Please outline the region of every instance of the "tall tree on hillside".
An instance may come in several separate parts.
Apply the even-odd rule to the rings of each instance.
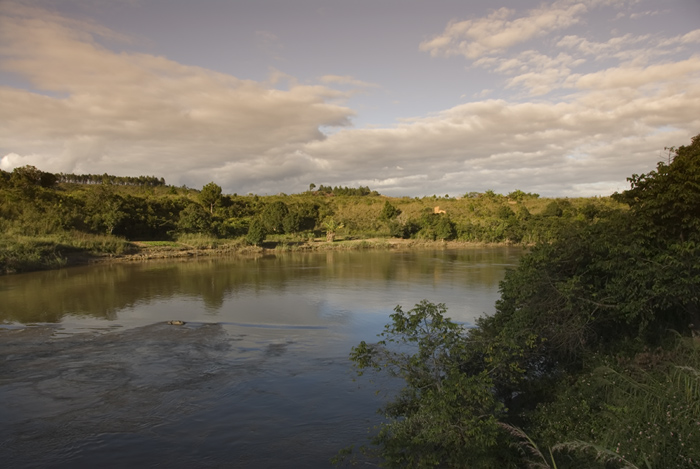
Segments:
[[[385,221],[389,221],[395,218],[401,214],[401,210],[400,210],[395,207],[387,200],[385,203],[383,208],[380,214],[380,219]]]
[[[222,194],[222,188],[213,182],[210,182],[204,186],[202,190],[199,195],[199,198],[202,204],[210,209],[210,213],[213,214],[213,209],[216,204],[221,200]]]

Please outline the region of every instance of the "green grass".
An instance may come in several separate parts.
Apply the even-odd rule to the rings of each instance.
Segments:
[[[69,250],[74,250],[85,251],[94,254],[107,254],[120,255],[128,253],[132,249],[132,245],[125,239],[109,235],[97,235],[76,231],[70,233],[57,235],[56,238],[60,247]]]
[[[175,248],[180,246],[181,245],[176,242],[172,241],[139,241],[139,244],[149,247],[171,247]]]
[[[39,236],[7,235],[0,237],[0,274],[16,273],[57,268],[68,265],[70,256],[83,254],[92,255],[121,255],[127,253],[131,250],[131,245],[125,240],[114,236],[98,235],[92,235],[79,232],[58,234]]]

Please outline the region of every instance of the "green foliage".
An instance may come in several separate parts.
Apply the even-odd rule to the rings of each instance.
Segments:
[[[543,216],[548,217],[560,217],[563,215],[563,211],[558,202],[556,201],[551,201],[546,207],[542,214]]]
[[[88,193],[85,198],[85,206],[86,215],[84,221],[91,231],[95,233],[113,234],[115,230],[118,226],[127,216],[123,209],[125,202],[123,198],[116,193],[110,185],[100,185],[97,189]]]
[[[440,240],[450,240],[454,239],[456,235],[456,231],[455,226],[451,219],[447,216],[438,216],[436,223],[433,226],[435,237]]]
[[[404,381],[405,385],[397,397],[382,410],[389,422],[382,424],[371,443],[379,447],[385,465],[389,467],[436,467],[442,465],[453,467],[466,467],[470,462],[477,461],[484,455],[484,450],[494,446],[498,440],[497,416],[503,412],[503,407],[491,394],[492,383],[487,372],[469,376],[461,371],[467,354],[464,328],[445,317],[446,307],[442,304],[435,304],[424,301],[406,313],[398,305],[390,323],[380,335],[381,340],[374,344],[361,343],[351,352],[351,359],[360,374],[367,370],[383,371]]]
[[[333,242],[335,238],[337,230],[338,230],[344,227],[343,223],[337,222],[333,217],[329,217],[324,220],[323,225],[326,230],[326,236],[327,242]]]
[[[214,206],[221,202],[222,194],[222,188],[213,182],[210,182],[204,186],[202,190],[199,194],[199,200],[204,206],[209,208],[211,214],[215,213],[214,212]]]
[[[178,244],[183,245],[188,248],[193,249],[213,249],[225,243],[223,241],[214,236],[203,234],[198,232],[196,233],[182,233],[177,236],[177,240]]]
[[[294,221],[290,222],[285,219],[285,231],[289,233],[300,231],[308,231],[314,229],[320,216],[320,211],[321,207],[317,203],[307,202],[301,202],[289,207],[290,211],[288,217],[293,217]],[[290,230],[286,229],[289,225]]]
[[[395,218],[400,215],[401,211],[395,207],[388,201],[386,201],[382,210],[380,214],[380,219],[384,221],[389,221]]]
[[[700,232],[700,182],[698,178],[700,171],[700,135],[696,135],[689,146],[682,146],[675,150],[675,155],[670,165],[663,162],[658,163],[657,170],[647,174],[635,175],[627,179],[631,184],[631,189],[620,194],[614,194],[614,198],[629,205],[633,214],[645,221],[641,229],[651,229],[656,237],[669,241],[688,241]]]
[[[404,379],[406,386],[384,412],[390,420],[373,439],[388,466],[613,468],[618,467],[697,467],[700,460],[700,352],[696,336],[700,318],[700,135],[687,147],[679,147],[671,164],[660,163],[656,172],[630,178],[632,188],[615,197],[629,205],[629,210],[588,204],[579,210],[570,200],[550,201],[540,215],[517,214],[491,204],[490,230],[500,226],[505,231],[526,222],[552,238],[536,245],[504,279],[495,315],[479,318],[476,329],[465,331],[447,326],[441,318],[445,307],[422,303],[406,315],[398,308],[378,345],[359,344],[350,356],[360,369],[386,370]],[[421,220],[432,227],[433,214],[425,213]],[[509,438],[514,445],[504,449],[503,442]],[[679,345],[689,341],[693,346],[679,349]],[[474,222],[468,229],[484,229]]]
[[[176,234],[195,233],[222,238],[245,237],[251,218],[264,216],[268,232],[274,234],[307,232],[324,228],[320,221],[330,217],[343,220],[347,235],[353,237],[367,237],[388,236],[434,240],[458,238],[465,241],[488,242],[531,242],[556,239],[561,225],[566,225],[570,221],[539,216],[541,202],[531,198],[523,199],[516,210],[536,213],[530,217],[500,218],[496,212],[503,204],[500,197],[479,197],[466,204],[464,200],[441,198],[450,218],[446,221],[433,214],[434,199],[387,199],[366,188],[355,189],[322,187],[322,191],[286,196],[249,196],[223,195],[216,183],[207,184],[201,191],[165,186],[164,180],[152,176],[122,177],[107,175],[79,175],[46,173],[32,167],[23,167],[11,172],[0,172],[0,228],[10,234],[38,236],[74,230],[94,234],[109,234],[135,240],[171,240]],[[208,217],[191,207],[193,200],[205,206]],[[592,212],[603,211],[602,204],[590,202]],[[576,212],[578,201],[571,208],[572,214]],[[596,216],[584,218],[593,222]]]
[[[340,196],[370,196],[368,195],[378,196],[379,194],[375,191],[371,191],[369,187],[365,186],[361,186],[358,188],[354,188],[335,186],[337,187],[324,186],[323,184],[318,187],[317,193]]]
[[[202,206],[195,203],[192,203],[183,209],[180,213],[177,228],[180,233],[210,233],[212,229],[212,217],[210,213],[205,210]]]
[[[158,178],[154,176],[139,176],[135,177],[125,176],[117,176],[105,174],[100,175],[92,174],[86,174],[80,175],[60,173],[53,175],[58,183],[83,184],[110,184],[120,186],[158,187],[165,186],[165,181],[162,177]]]
[[[700,373],[697,366],[700,356],[695,345],[682,342],[677,349],[646,351],[638,354],[631,360],[626,360],[606,366],[601,366],[561,383],[555,394],[555,399],[540,405],[535,415],[533,429],[539,440],[551,446],[562,463],[573,457],[577,461],[589,461],[589,467],[602,467],[593,464],[592,447],[624,459],[630,467],[696,467],[700,457],[700,434],[697,421],[700,416]]]
[[[10,180],[11,185],[17,188],[26,189],[35,186],[41,185],[42,176],[42,172],[33,166],[27,165],[28,166],[19,167],[14,170],[11,175]]]
[[[289,209],[285,203],[281,201],[276,201],[264,207],[261,215],[263,224],[267,232],[274,233],[285,233],[285,220],[289,215]],[[287,225],[292,225],[292,222],[288,222]]]
[[[490,199],[495,200],[503,198],[503,195],[496,193],[493,190],[489,189],[483,193],[483,197]]]
[[[535,199],[539,198],[539,194],[535,193],[527,193],[518,189],[508,194],[507,198],[514,201],[521,202],[526,199],[531,198]]]
[[[47,240],[34,237],[15,237],[11,238],[5,237],[0,240],[0,273],[6,274],[60,267],[64,265],[66,261],[64,256],[56,250],[56,244],[51,240]]]
[[[246,237],[246,242],[252,245],[261,245],[265,239],[267,235],[265,227],[262,221],[258,218],[254,218],[250,223]]]
[[[123,254],[128,252],[131,247],[125,240],[111,236],[93,235],[77,232],[71,232],[58,235],[42,236],[7,236],[0,237],[0,274],[18,273],[36,270],[51,269],[65,266],[69,257],[74,256],[79,256],[86,253],[93,254]]]
[[[97,175],[50,174],[31,167],[16,168],[12,173],[0,171],[0,236],[58,236],[66,232],[114,236],[132,240],[169,240],[184,234],[200,234],[206,237],[231,238],[246,237],[251,219],[262,217],[267,209],[268,232],[274,235],[306,233],[301,239],[307,240],[309,232],[325,230],[330,239],[335,236],[335,230],[328,231],[321,221],[330,218],[342,220],[347,238],[399,237],[435,240],[454,239],[477,242],[532,242],[557,239],[562,228],[572,221],[563,217],[544,217],[540,215],[547,201],[525,197],[518,205],[516,211],[532,213],[530,217],[498,218],[497,209],[504,205],[502,196],[485,197],[478,193],[474,199],[440,198],[440,203],[447,214],[432,214],[436,198],[383,198],[367,187],[349,188],[322,186],[319,191],[292,195],[260,196],[223,195],[215,183],[208,184],[200,192],[190,188],[165,186],[164,179],[151,176],[125,177],[105,174]],[[573,201],[569,210],[574,218],[581,203],[590,202],[592,217],[580,216],[581,220],[593,223],[610,207],[610,199],[578,200]],[[190,206],[194,203],[204,205],[201,210]],[[385,222],[381,217],[384,207],[388,218]]]
[[[10,184],[11,173],[5,171],[1,169],[0,170],[0,188],[4,188],[9,186]]]
[[[414,236],[421,230],[421,226],[419,224],[416,220],[410,219],[406,220],[396,219],[388,222],[389,232],[390,236],[398,238],[406,239],[410,238]]]
[[[422,215],[418,223],[420,226],[420,230],[415,236],[422,239],[437,240],[451,240],[455,238],[457,233],[455,224],[447,214],[438,214],[427,211],[422,214]]]

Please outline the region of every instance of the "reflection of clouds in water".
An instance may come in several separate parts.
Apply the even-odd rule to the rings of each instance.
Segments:
[[[129,328],[175,318],[197,322],[230,322],[267,325],[312,326],[348,325],[357,315],[378,315],[386,319],[397,304],[408,310],[422,300],[446,303],[451,316],[458,321],[471,322],[484,312],[491,312],[498,293],[498,283],[504,275],[504,266],[513,266],[522,250],[509,248],[480,248],[455,251],[376,251],[279,254],[262,258],[211,259],[187,262],[158,262],[139,264],[116,264],[38,273],[5,279],[9,286],[3,293],[3,301],[0,305],[0,320],[8,322],[64,322],[67,327],[80,327],[80,322],[111,321]]]
[[[166,452],[179,464],[216,456],[223,466],[248,453],[252,467],[270,467],[260,457],[288,457],[313,449],[333,436],[340,447],[363,437],[378,405],[373,387],[364,395],[360,385],[353,382],[347,357],[351,347],[361,340],[374,341],[398,303],[407,311],[423,299],[447,304],[449,317],[461,322],[471,322],[483,312],[492,311],[505,265],[513,265],[520,251],[497,248],[454,252],[385,252],[298,254],[260,259],[99,266],[5,278],[0,321],[20,321],[38,317],[60,322],[66,333],[106,325],[119,328],[117,332],[87,335],[69,334],[58,340],[36,337],[37,353],[29,360],[5,360],[3,367],[22,367],[22,372],[2,374],[20,382],[42,382],[25,394],[5,385],[5,397],[22,398],[22,412],[4,411],[7,432],[15,429],[14,422],[36,438],[16,450],[31,453],[37,445],[49,455],[52,441],[60,448],[75,446],[99,459],[105,446],[132,448],[123,438],[148,450],[143,454],[157,454],[158,443],[167,442]],[[60,400],[69,419],[65,426],[43,413],[40,403],[55,406],[50,394],[55,391],[57,397],[78,397],[70,402]],[[104,446],[83,444],[93,434],[103,435]],[[28,419],[35,417],[46,424],[38,435]],[[173,318],[188,322],[179,328],[164,323]],[[182,458],[171,447],[195,451]],[[192,442],[202,446],[202,452],[192,449]],[[286,445],[301,435],[300,444]],[[284,447],[269,445],[281,441]],[[266,448],[256,455],[255,448]]]

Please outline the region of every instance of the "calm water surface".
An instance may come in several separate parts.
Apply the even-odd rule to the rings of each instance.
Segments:
[[[453,320],[471,325],[479,315],[493,312],[499,283],[508,267],[514,267],[522,252],[519,248],[476,248],[452,251],[291,253],[262,257],[104,265],[0,277],[0,423],[0,459],[5,467],[171,467],[314,468],[331,467],[329,460],[342,446],[365,443],[370,428],[381,421],[375,411],[397,386],[379,377],[374,384],[364,377],[356,380],[347,358],[351,345],[375,339],[398,303],[408,310],[423,299],[445,303]],[[167,325],[172,318],[187,321],[185,326]],[[387,392],[375,394],[378,385]]]

